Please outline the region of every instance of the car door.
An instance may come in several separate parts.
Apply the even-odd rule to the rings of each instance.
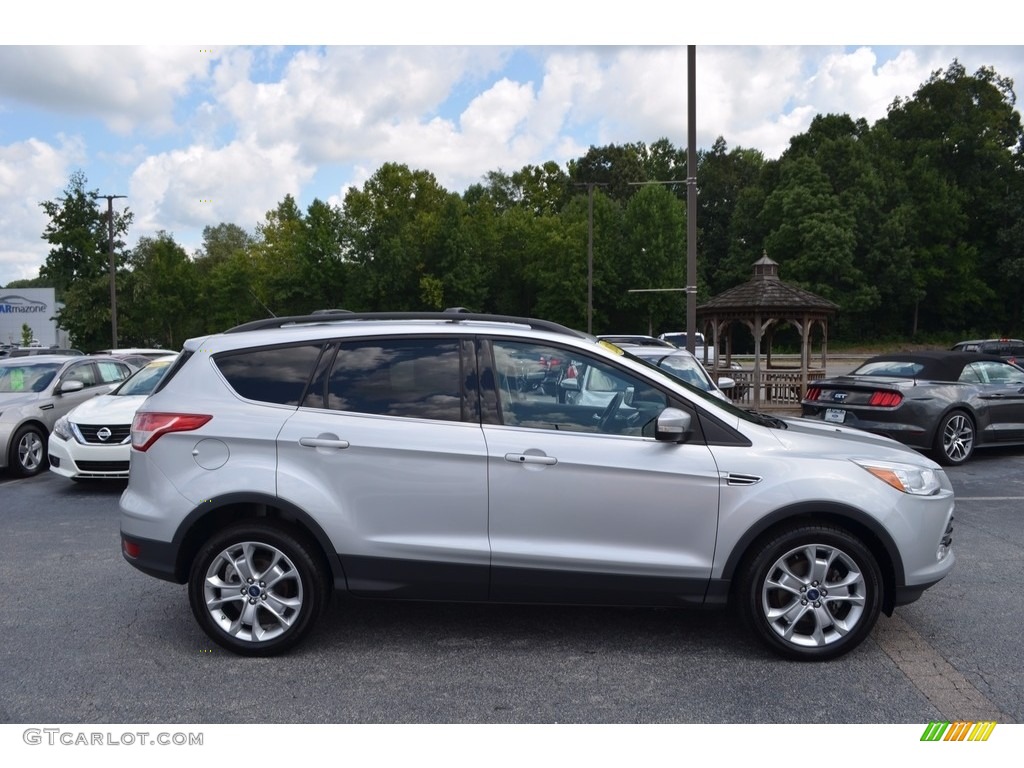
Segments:
[[[487,535],[487,458],[481,429],[471,342],[451,336],[439,338],[379,338],[341,341],[322,362],[306,398],[278,434],[278,494],[314,515],[337,548],[350,592],[364,596],[485,600],[490,556]]]
[[[40,408],[48,427],[51,431],[57,419],[66,414],[79,404],[109,390],[110,385],[103,381],[94,363],[87,360],[70,364],[54,382],[50,397]],[[69,382],[81,382],[82,389],[70,390],[65,388]]]
[[[671,401],[666,391],[604,358],[525,341],[495,339],[481,345],[482,382],[493,382],[499,409],[494,419],[484,418],[489,496],[489,536],[492,555],[491,596],[494,600],[624,604],[673,604],[702,601],[710,575],[718,522],[719,478],[714,456],[698,435],[682,445],[653,439],[653,420]],[[578,360],[610,380],[622,381],[624,388],[608,406],[591,407],[559,402],[551,395],[517,392],[507,383],[514,378],[516,361],[553,356]]]
[[[1015,366],[1005,362],[990,360],[982,360],[970,364],[983,383],[980,387],[980,399],[984,406],[987,424],[978,424],[983,436],[983,442],[1024,441],[1024,372]]]

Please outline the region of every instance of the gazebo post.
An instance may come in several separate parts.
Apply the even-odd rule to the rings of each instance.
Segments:
[[[827,363],[827,322],[839,309],[837,304],[796,286],[785,283],[778,277],[779,265],[765,254],[754,265],[753,279],[713,297],[697,309],[698,318],[711,319],[714,347],[719,350],[725,324],[729,324],[729,340],[725,361],[727,366],[733,354],[731,322],[742,322],[750,328],[754,341],[754,369],[752,383],[754,409],[772,400],[773,388],[777,383],[783,395],[781,405],[792,406],[792,394],[799,382],[800,397],[804,397],[811,380],[812,339],[815,322],[821,322],[823,331],[821,369],[823,373]],[[789,321],[800,331],[800,372],[772,371],[772,360],[774,327]],[[714,367],[719,367],[717,354]]]

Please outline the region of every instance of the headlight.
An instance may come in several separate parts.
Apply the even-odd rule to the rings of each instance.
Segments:
[[[53,429],[53,434],[65,440],[69,440],[73,439],[70,423],[67,416],[61,416],[56,422]]]
[[[934,469],[905,464],[874,462],[854,460],[857,464],[882,481],[902,492],[914,495],[932,495],[938,492],[941,486],[938,474]]]

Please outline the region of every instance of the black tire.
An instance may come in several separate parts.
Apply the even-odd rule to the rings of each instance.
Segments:
[[[48,466],[47,449],[47,434],[37,426],[29,424],[22,427],[16,432],[10,446],[8,464],[14,474],[20,477],[29,477],[38,474]]]
[[[295,645],[309,632],[326,603],[330,583],[326,569],[307,542],[281,527],[265,522],[244,522],[221,531],[204,544],[193,561],[188,584],[190,604],[196,619],[206,634],[219,645],[238,654],[248,656],[268,656],[283,653]]]
[[[940,422],[934,438],[933,455],[939,463],[948,466],[956,466],[964,463],[970,459],[973,454],[977,437],[975,424],[971,416],[963,410],[954,410],[944,416]]]
[[[882,602],[882,578],[876,559],[859,539],[842,529],[820,525],[801,525],[781,530],[759,543],[739,573],[735,597],[741,618],[760,640],[777,653],[787,658],[806,661],[822,661],[836,658],[852,650],[867,637],[877,620]]]

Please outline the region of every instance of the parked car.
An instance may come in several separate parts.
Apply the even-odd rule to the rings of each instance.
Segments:
[[[75,481],[90,478],[119,479],[128,478],[130,453],[130,428],[135,412],[155,387],[176,357],[172,354],[150,361],[105,395],[97,396],[77,406],[56,421],[49,439],[48,454],[50,471]]]
[[[18,347],[9,351],[9,357],[21,357],[47,355],[48,356],[81,356],[85,354],[80,350],[69,348],[62,348],[52,347],[48,348],[40,347]]]
[[[941,464],[954,465],[965,463],[977,448],[1000,445],[1024,444],[1024,370],[996,356],[970,352],[946,351],[926,351],[884,355],[871,358],[848,375],[815,381],[801,404],[803,417],[861,429],[890,437],[919,450],[930,452]]]
[[[36,474],[46,468],[48,437],[56,420],[84,401],[106,392],[130,375],[132,369],[120,360],[104,357],[41,355],[26,357],[10,357],[0,360],[0,469],[7,469],[22,477]]]
[[[723,377],[718,385],[697,358],[685,349],[654,347],[631,347],[627,345],[622,348],[625,353],[663,370],[682,381],[727,402],[731,399],[723,392],[723,388],[732,388],[735,382],[731,378]],[[578,393],[573,402],[600,404],[607,404],[618,390],[616,383],[597,372],[593,373],[588,369],[577,385]],[[573,389],[572,380],[566,380],[563,384],[569,391]]]
[[[986,354],[996,355],[1013,364],[1019,364],[1024,361],[1024,341],[1017,339],[1002,338],[998,339],[982,339],[960,341],[951,348],[955,351],[974,351]]]
[[[598,340],[606,341],[619,346],[644,346],[668,348],[676,348],[671,342],[651,336],[643,335],[597,335]]]
[[[100,350],[93,353],[95,355],[101,355],[117,357],[130,356],[144,357],[153,360],[164,357],[176,355],[176,351],[157,348],[136,348],[119,348]]]
[[[703,362],[715,363],[717,353],[714,345],[708,345],[705,350],[706,341],[703,333],[695,332],[694,337],[695,344],[694,353],[697,358]],[[688,332],[669,332],[660,334],[658,338],[668,342],[680,349],[687,349],[688,341]]]
[[[732,604],[759,639],[781,655],[802,660],[832,659],[854,648],[868,635],[879,613],[914,600],[951,570],[954,497],[950,481],[937,463],[890,439],[808,420],[784,420],[740,410],[584,333],[539,320],[490,315],[404,312],[269,318],[185,343],[183,351],[135,415],[131,432],[131,473],[120,503],[122,554],[131,565],[155,577],[186,585],[194,617],[213,642],[242,655],[269,655],[286,651],[309,633],[334,588],[349,597],[660,606]],[[522,361],[567,360],[626,385],[604,405],[564,404],[541,388],[517,390]],[[162,608],[142,608],[139,621],[166,622]]]

